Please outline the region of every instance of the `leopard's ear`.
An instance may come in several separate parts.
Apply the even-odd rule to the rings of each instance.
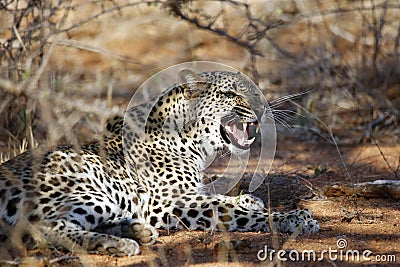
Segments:
[[[207,86],[207,81],[205,78],[201,77],[193,71],[189,69],[184,69],[179,72],[178,79],[179,84],[184,90],[184,95],[185,99],[193,99],[199,97],[199,96],[202,92],[206,90]]]

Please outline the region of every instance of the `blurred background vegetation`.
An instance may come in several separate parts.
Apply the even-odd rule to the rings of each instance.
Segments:
[[[0,2],[0,148],[5,159],[24,149],[45,143],[51,146],[63,143],[85,143],[101,132],[104,119],[114,113],[122,113],[134,91],[142,82],[156,72],[174,64],[195,60],[206,60],[220,62],[239,69],[251,77],[271,101],[285,95],[313,90],[295,101],[298,105],[284,103],[281,108],[292,110],[290,124],[308,138],[331,142],[329,128],[338,144],[380,143],[399,144],[400,72],[399,61],[400,23],[400,1],[378,0],[354,1],[347,0],[307,1],[286,0],[282,1],[206,1],[86,0],[52,1],[6,0]],[[396,168],[399,158],[390,163]]]

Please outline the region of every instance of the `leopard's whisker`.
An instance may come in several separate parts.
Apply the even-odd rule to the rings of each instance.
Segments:
[[[287,129],[293,131],[294,129],[294,127],[290,125],[284,120],[283,120],[280,118],[275,118],[275,119],[279,124],[283,126]]]
[[[302,96],[310,93],[318,89],[316,88],[312,89],[310,89],[303,92],[297,93],[292,94],[283,96],[273,100],[269,102],[269,107],[273,109],[274,108],[281,105],[283,103],[288,101],[293,100]]]
[[[288,120],[292,120],[296,117],[293,115],[287,114],[290,113],[285,111],[279,110],[275,111],[277,112],[273,112],[274,118],[282,118]],[[293,112],[296,114],[297,115],[297,113]],[[298,115],[302,115],[300,114],[298,114]]]

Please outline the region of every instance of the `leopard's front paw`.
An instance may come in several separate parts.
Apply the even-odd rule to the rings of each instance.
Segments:
[[[154,227],[147,223],[143,220],[136,219],[131,222],[130,225],[124,225],[122,229],[124,237],[125,236],[131,238],[138,241],[141,245],[151,245],[155,243],[158,237],[158,233]]]
[[[294,233],[307,234],[319,232],[320,228],[318,221],[313,219],[311,211],[306,209],[304,210],[295,210],[285,213],[278,213],[272,214],[272,220],[273,226],[275,231],[285,233]]]
[[[119,256],[129,256],[138,255],[140,252],[140,248],[138,243],[134,240],[126,238],[112,238],[111,236],[109,240],[103,240],[99,243],[94,246],[95,248],[88,251],[90,252]]]

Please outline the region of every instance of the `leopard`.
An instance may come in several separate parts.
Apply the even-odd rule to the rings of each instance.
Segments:
[[[299,209],[286,212],[268,212],[262,200],[250,194],[230,196],[206,190],[204,172],[221,152],[239,156],[246,152],[258,137],[258,122],[267,107],[258,87],[246,76],[240,72],[222,71],[196,72],[190,69],[183,69],[178,73],[177,82],[166,88],[164,92],[144,103],[128,108],[124,115],[111,116],[105,123],[104,132],[98,140],[84,145],[64,145],[51,149],[39,149],[29,150],[0,165],[0,229],[9,235],[18,224],[24,223],[37,232],[49,243],[62,247],[69,251],[124,256],[139,255],[142,246],[148,246],[156,243],[161,229],[217,231],[266,232],[312,234],[320,230],[319,224],[308,209]],[[250,128],[255,129],[251,135]]]

